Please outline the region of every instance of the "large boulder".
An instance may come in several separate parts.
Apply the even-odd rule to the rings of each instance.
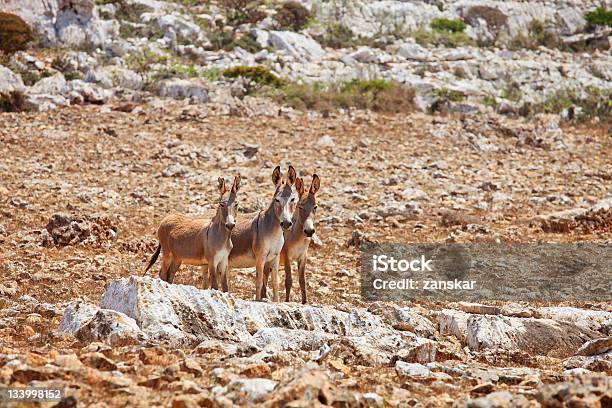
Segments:
[[[13,92],[22,92],[25,90],[25,86],[20,76],[19,76],[14,73],[9,69],[5,67],[0,65],[0,94],[7,94]]]
[[[161,82],[159,86],[159,92],[160,96],[179,100],[188,99],[203,103],[209,102],[210,100],[207,89],[199,83],[192,81],[181,79],[168,79]]]
[[[0,11],[13,13],[21,17],[37,31],[47,46],[78,46],[82,45],[101,46],[108,44],[110,40],[118,35],[119,25],[115,20],[104,21],[99,18],[94,0],[3,0],[0,4]]]
[[[342,352],[350,352],[355,358],[373,365],[389,364],[401,352],[400,358],[425,363],[434,360],[436,349],[435,341],[418,337],[412,333],[394,329],[381,318],[362,309],[356,309],[350,313],[330,307],[303,306],[291,303],[269,303],[239,300],[228,294],[213,290],[200,290],[192,286],[169,284],[160,280],[146,277],[131,277],[114,281],[107,285],[100,304],[100,309],[90,306],[87,313],[103,311],[107,314],[117,312],[133,320],[146,339],[165,342],[177,347],[194,347],[204,341],[218,340],[256,349],[316,351],[326,347],[336,347]],[[89,320],[74,313],[71,305],[64,314],[60,328],[72,333],[80,333]]]
[[[269,34],[269,44],[273,47],[286,52],[290,55],[299,60],[309,60],[314,61],[322,59],[326,53],[317,42],[311,38],[294,32],[286,31],[271,31]]]
[[[590,329],[565,320],[511,317],[498,315],[488,315],[474,314],[452,310],[444,310],[439,314],[440,333],[454,335],[472,350],[477,351],[485,349],[498,349],[510,351],[520,350],[537,355],[547,355],[557,357],[566,357],[574,355],[581,346],[588,341],[600,337],[598,333]]]

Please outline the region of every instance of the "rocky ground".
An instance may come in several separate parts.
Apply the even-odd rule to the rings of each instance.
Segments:
[[[0,284],[0,383],[14,385],[55,385],[67,388],[80,406],[247,406],[265,402],[271,406],[312,406],[320,404],[339,406],[555,406],[610,406],[611,342],[612,307],[609,302],[542,304],[488,302],[490,306],[463,303],[404,302],[395,304],[362,302],[359,290],[359,242],[546,242],[609,241],[612,236],[609,187],[612,168],[608,128],[559,125],[559,116],[540,116],[532,122],[495,115],[382,115],[364,112],[330,114],[283,112],[275,116],[237,116],[223,113],[214,103],[204,105],[153,99],[126,111],[125,101],[98,107],[73,107],[50,113],[0,114],[1,163]],[[308,291],[312,305],[253,303],[253,271],[248,269],[231,272],[231,296],[199,291],[200,268],[182,266],[174,286],[149,278],[138,278],[155,245],[155,225],[171,210],[197,215],[214,206],[217,176],[241,173],[240,210],[246,212],[265,206],[271,194],[270,172],[277,163],[294,165],[306,180],[316,171],[321,177],[317,231],[324,245],[311,249],[308,270]]]

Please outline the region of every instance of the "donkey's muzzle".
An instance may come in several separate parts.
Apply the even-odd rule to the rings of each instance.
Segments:
[[[225,226],[227,229],[231,231],[231,229],[232,231],[235,225],[235,223],[226,223]]]
[[[286,230],[292,227],[292,222],[290,221],[281,221],[280,225],[281,225],[282,228]]]
[[[306,237],[310,237],[309,238],[313,236],[315,232],[315,230],[313,229],[304,229],[304,235],[305,233]]]

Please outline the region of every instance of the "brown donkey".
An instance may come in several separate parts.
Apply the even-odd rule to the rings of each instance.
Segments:
[[[280,253],[283,247],[284,241],[283,231],[291,228],[293,224],[292,217],[297,199],[293,186],[296,180],[296,171],[291,165],[285,178],[281,178],[280,166],[276,166],[272,174],[272,180],[275,186],[275,190],[272,201],[266,209],[259,212],[242,221],[238,222],[231,235],[233,248],[229,256],[229,263],[231,267],[245,268],[256,266],[256,276],[255,295],[257,300],[261,300],[264,271],[270,271],[272,276],[273,300],[279,302],[278,285],[278,268]]]
[[[285,301],[289,302],[292,285],[292,263],[297,261],[298,267],[299,282],[301,293],[302,303],[307,304],[307,296],[305,271],[308,249],[313,236],[315,233],[315,221],[314,217],[317,209],[316,199],[316,195],[320,188],[320,177],[313,173],[311,185],[306,194],[304,183],[302,178],[296,179],[296,189],[298,193],[299,199],[297,206],[292,218],[292,227],[284,233],[284,244],[281,252],[280,263],[284,265],[285,273]],[[270,270],[266,270],[266,274],[264,278],[264,286],[262,289],[262,296],[266,297],[266,286]]]
[[[223,282],[223,291],[228,291],[227,281],[228,257],[232,249],[231,233],[236,223],[236,213],[237,209],[236,194],[240,185],[240,175],[236,175],[230,191],[222,177],[218,179],[219,184],[220,200],[215,216],[210,220],[204,218],[192,219],[182,214],[173,214],[166,217],[162,220],[157,232],[159,244],[144,272],[148,271],[155,262],[161,251],[162,255],[162,264],[159,275],[162,280],[172,283],[176,272],[182,263],[190,265],[203,265],[203,272],[204,288],[207,288],[209,279],[213,288],[217,290],[219,278]],[[229,191],[227,199],[222,198]]]

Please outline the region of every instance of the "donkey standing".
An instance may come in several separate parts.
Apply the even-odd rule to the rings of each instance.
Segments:
[[[305,271],[308,249],[311,241],[315,232],[315,222],[314,218],[317,208],[316,199],[316,195],[320,188],[320,179],[317,174],[313,174],[311,185],[306,194],[304,184],[302,177],[296,180],[296,188],[299,198],[298,204],[292,218],[292,227],[284,233],[284,244],[281,252],[280,263],[284,264],[285,274],[285,301],[290,301],[290,293],[292,286],[292,263],[297,261],[298,267],[298,271],[302,302],[303,304],[307,304],[307,296]],[[266,286],[270,271],[266,269],[261,296],[266,298]]]
[[[275,190],[272,201],[267,208],[238,223],[232,232],[231,237],[233,244],[233,248],[229,256],[229,263],[231,267],[245,268],[256,266],[256,277],[255,294],[256,300],[262,300],[263,277],[265,270],[272,274],[273,299],[275,303],[279,301],[278,286],[278,269],[280,253],[284,243],[284,230],[289,230],[293,224],[292,217],[297,199],[293,186],[296,181],[296,170],[290,165],[285,178],[281,177],[280,166],[276,166],[272,174],[272,180],[275,186]]]
[[[182,263],[193,265],[203,265],[203,272],[204,288],[208,288],[210,278],[212,288],[217,289],[219,278],[223,283],[223,291],[228,291],[227,281],[228,257],[232,249],[231,233],[236,223],[236,213],[237,209],[236,194],[239,189],[241,176],[237,174],[230,190],[227,186],[224,178],[218,178],[220,197],[219,204],[215,215],[210,221],[204,218],[192,219],[182,214],[173,214],[166,217],[162,220],[157,232],[159,244],[144,272],[145,274],[156,261],[161,251],[162,254],[162,264],[159,275],[162,280],[172,283],[176,272]],[[229,190],[229,195],[227,199],[222,198]]]

